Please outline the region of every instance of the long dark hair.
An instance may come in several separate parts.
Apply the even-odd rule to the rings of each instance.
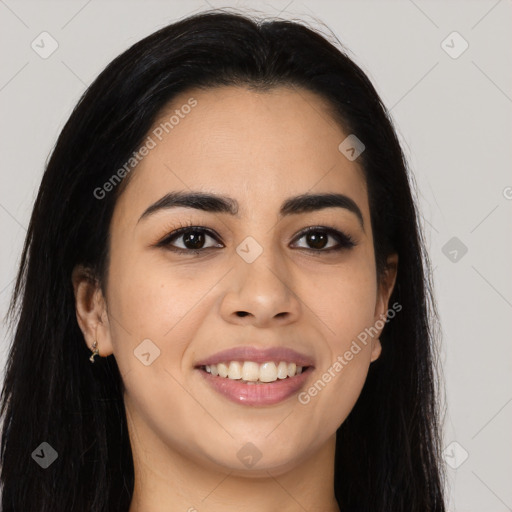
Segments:
[[[14,337],[8,357],[0,410],[3,426],[1,445],[3,512],[86,512],[128,511],[135,479],[122,393],[123,383],[113,355],[89,364],[87,348],[77,322],[71,275],[76,264],[84,264],[103,285],[107,275],[110,219],[122,186],[98,200],[92,191],[106,182],[140,146],[162,108],[177,94],[193,87],[207,88],[222,85],[236,85],[262,91],[283,85],[310,90],[328,101],[334,118],[347,134],[355,134],[366,146],[359,159],[367,182],[378,277],[383,274],[387,254],[395,251],[399,257],[397,281],[389,303],[399,302],[403,310],[383,328],[381,357],[372,363],[360,398],[337,432],[334,490],[341,507],[366,512],[444,512],[444,470],[441,461],[441,435],[438,398],[437,317],[430,278],[430,265],[411,188],[412,179],[387,111],[365,73],[347,56],[343,47],[300,23],[283,20],[259,20],[223,9],[193,15],[167,26],[135,44],[108,65],[81,98],[62,131],[46,167],[30,221],[9,311]],[[45,441],[57,451],[58,460],[45,470],[32,460],[34,451]]]

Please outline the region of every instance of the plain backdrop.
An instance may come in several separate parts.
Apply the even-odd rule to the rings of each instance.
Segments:
[[[445,456],[448,475],[449,510],[463,512],[503,512],[512,510],[512,359],[511,327],[512,299],[512,175],[511,171],[512,95],[512,0],[446,1],[409,0],[391,1],[367,1],[287,0],[271,2],[165,1],[38,1],[0,0],[0,33],[2,53],[0,72],[1,144],[0,201],[0,316],[6,313],[27,225],[46,160],[60,131],[83,91],[112,59],[135,42],[159,28],[192,13],[214,7],[248,8],[251,12],[301,20],[329,35],[330,28],[373,82],[393,118],[416,182],[416,192],[434,271],[435,291],[442,324],[442,362],[446,381]],[[0,371],[3,371],[12,334],[1,325]],[[59,48],[44,59],[31,45],[44,37],[47,51],[57,43]]]

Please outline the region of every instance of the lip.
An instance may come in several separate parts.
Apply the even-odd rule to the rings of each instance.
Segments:
[[[314,366],[314,360],[308,356],[286,347],[270,347],[265,349],[261,349],[250,346],[240,346],[218,352],[201,361],[197,362],[195,366],[197,368],[201,366],[237,361],[241,362],[248,361],[252,361],[261,364],[272,361],[277,363],[282,361],[290,363],[294,363],[298,366]]]
[[[226,398],[238,404],[252,406],[266,406],[276,404],[289,398],[298,392],[304,385],[314,368],[310,366],[300,374],[295,376],[265,384],[247,384],[240,381],[212,375],[200,367],[198,371],[212,388]]]

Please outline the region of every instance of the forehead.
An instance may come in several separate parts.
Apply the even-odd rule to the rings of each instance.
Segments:
[[[234,86],[225,86],[206,90],[193,89],[179,95],[161,112],[147,136],[147,146],[151,148],[137,166],[115,208],[126,209],[128,205],[133,215],[140,215],[147,205],[172,190],[215,192],[237,198],[242,215],[257,208],[262,213],[266,207],[279,207],[286,197],[311,192],[339,192],[350,196],[367,216],[366,186],[363,174],[357,162],[348,160],[337,147],[348,136],[329,114],[329,106],[321,97],[307,90],[289,87],[281,87],[262,92]]]

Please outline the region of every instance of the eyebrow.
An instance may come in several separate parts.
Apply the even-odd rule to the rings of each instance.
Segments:
[[[235,199],[221,195],[198,192],[187,192],[175,191],[167,194],[146,209],[139,218],[138,222],[161,210],[165,210],[177,207],[191,208],[214,213],[226,213],[234,216],[238,216],[239,204]],[[364,232],[364,220],[360,209],[352,198],[338,193],[323,193],[321,194],[304,194],[286,199],[280,209],[280,217],[335,207],[346,209],[356,215]]]

